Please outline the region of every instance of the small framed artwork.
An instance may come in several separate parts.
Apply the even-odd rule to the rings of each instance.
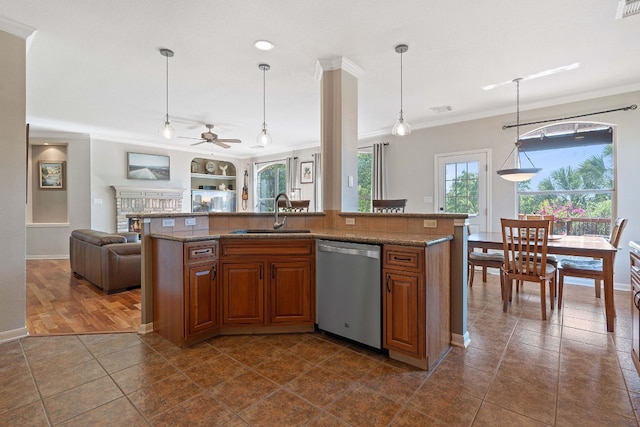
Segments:
[[[305,162],[300,162],[300,184],[309,183],[313,183],[314,169],[314,161],[309,161]]]
[[[60,161],[55,162],[47,161],[39,161],[39,180],[41,189],[62,189],[64,184],[64,162]]]

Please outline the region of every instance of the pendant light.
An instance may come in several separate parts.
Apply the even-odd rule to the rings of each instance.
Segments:
[[[169,139],[173,138],[175,135],[175,129],[171,125],[169,118],[169,78],[168,76],[169,72],[169,68],[168,61],[169,63],[169,58],[174,56],[174,52],[171,50],[162,48],[164,49],[160,49],[160,53],[166,58],[166,113],[164,123],[159,132],[164,138]]]
[[[395,52],[400,53],[400,110],[399,117],[392,129],[392,135],[396,135],[400,136],[407,135],[411,133],[411,128],[409,124],[404,120],[403,109],[403,68],[402,55],[408,50],[408,46],[405,44],[400,44],[395,47]]]
[[[257,136],[257,143],[259,147],[264,147],[272,143],[272,139],[271,135],[267,132],[266,115],[266,71],[270,70],[270,66],[267,64],[259,64],[259,68],[263,73],[263,119],[262,128],[260,132]]]
[[[530,168],[525,168],[521,167],[520,154],[521,153],[520,149],[519,128],[520,124],[519,103],[519,85],[522,78],[517,78],[512,81],[516,84],[517,91],[516,132],[516,139],[515,146],[499,170],[497,170],[497,174],[504,179],[514,182],[528,181],[543,169],[536,167],[528,156],[525,151],[522,151],[532,167]],[[516,159],[517,163],[516,168],[507,169],[503,169],[504,165],[511,156],[515,150],[516,152]]]

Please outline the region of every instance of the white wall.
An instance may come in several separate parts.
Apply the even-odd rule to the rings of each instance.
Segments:
[[[108,232],[116,232],[116,218],[115,195],[112,186],[158,188],[179,188],[184,189],[183,204],[182,208],[183,212],[190,212],[191,166],[192,158],[203,157],[232,162],[240,175],[233,184],[235,189],[242,189],[241,173],[244,169],[241,162],[215,154],[210,156],[179,151],[154,148],[103,140],[91,139],[91,185],[90,189],[91,211],[91,228]],[[127,152],[131,152],[166,155],[170,156],[170,180],[155,181],[151,180],[135,180],[127,179]]]
[[[26,240],[25,236],[26,172],[26,89],[25,77],[26,51],[24,39],[0,30],[0,48],[3,58],[0,62],[0,135],[0,145],[2,152],[0,159],[0,191],[2,202],[0,228],[1,243],[0,248],[0,342],[26,335],[25,318],[26,314],[25,263]]]
[[[387,156],[389,198],[408,198],[407,212],[437,212],[437,206],[422,203],[424,196],[435,196],[434,155],[439,154],[478,149],[490,148],[492,152],[490,176],[490,202],[492,206],[492,215],[489,221],[493,230],[498,230],[500,217],[512,217],[517,213],[516,186],[496,175],[495,171],[504,161],[512,150],[515,137],[515,129],[502,131],[502,125],[515,123],[515,113],[413,131],[408,137],[379,137],[361,141],[361,145],[367,145],[373,142],[389,141]],[[629,221],[621,240],[621,249],[616,258],[615,283],[629,283],[629,264],[628,241],[640,239],[640,201],[634,186],[640,182],[640,168],[637,163],[640,158],[640,109],[632,111],[609,113],[588,117],[581,120],[610,123],[617,126],[616,164],[617,170],[617,216],[628,217]],[[640,103],[640,91],[521,112],[521,122],[544,120],[618,108]],[[521,134],[540,126],[521,126]]]
[[[64,144],[66,148],[66,170],[67,208],[66,206],[67,216],[66,220],[56,223],[37,224],[29,221],[26,225],[27,244],[27,259],[46,259],[67,258],[69,253],[69,237],[72,230],[82,228],[90,228],[91,224],[90,183],[92,179],[90,143],[88,135],[32,130],[31,134],[30,143],[37,144],[48,142],[54,144]],[[31,177],[37,176],[37,158],[30,162]],[[30,203],[27,207],[28,212],[31,208]]]

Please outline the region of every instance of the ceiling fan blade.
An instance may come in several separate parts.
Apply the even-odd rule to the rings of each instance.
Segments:
[[[199,142],[191,144],[191,146],[199,145],[204,143],[208,141],[205,140],[202,140]]]
[[[241,143],[241,140],[239,139],[222,139],[218,138],[217,141],[229,143]]]
[[[220,141],[222,140],[217,140],[213,142],[213,143],[223,148],[227,148],[225,149],[232,147],[222,142]]]
[[[199,140],[203,138],[196,138],[190,137],[178,136],[178,138],[185,139],[190,139]]]

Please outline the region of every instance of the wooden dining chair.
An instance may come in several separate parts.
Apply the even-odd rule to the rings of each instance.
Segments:
[[[550,221],[549,231],[549,235],[553,235],[553,226],[555,219],[554,215],[549,215],[527,214],[519,214],[519,219],[522,220],[541,220],[541,219]],[[547,254],[547,263],[555,267],[557,272],[558,264],[558,258],[552,254]],[[519,292],[519,289],[522,284],[522,281],[516,281],[516,292]],[[556,285],[557,283],[557,276],[556,278]]]
[[[540,295],[542,319],[547,320],[546,307],[546,285],[549,289],[551,310],[554,309],[556,268],[547,263],[547,249],[550,220],[519,220],[502,218],[501,222],[503,242],[503,247],[505,262],[502,269],[503,279],[503,311],[506,312],[512,295],[513,281],[517,280],[540,283]]]
[[[601,298],[601,292],[602,282],[604,279],[602,259],[563,259],[558,266],[559,275],[558,286],[558,309],[561,309],[563,291],[564,277],[566,276],[593,279],[595,283],[595,292],[596,298]],[[611,234],[608,240],[612,246],[618,248],[622,232],[626,226],[627,222],[627,218],[617,218],[612,229]]]
[[[468,258],[468,286],[473,287],[475,268],[480,266],[482,269],[482,278],[483,282],[487,282],[487,268],[495,268],[501,271],[504,261],[504,256],[502,252],[485,252],[487,251],[480,252],[470,249],[467,254]],[[469,226],[467,226],[468,230],[468,234],[471,234],[471,230]],[[500,275],[501,281],[501,289],[502,287],[502,275]]]
[[[407,201],[407,199],[373,199],[372,202],[373,212],[380,212],[391,213],[404,212]]]

